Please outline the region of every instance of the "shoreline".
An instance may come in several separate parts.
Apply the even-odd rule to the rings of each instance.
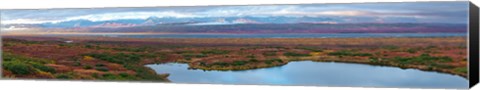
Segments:
[[[360,64],[376,66],[382,66],[399,68],[404,69],[414,69],[422,71],[428,71],[447,74],[454,75],[456,75],[464,78],[468,80],[468,75],[463,73],[458,73],[450,70],[433,68],[428,68],[421,65],[403,65],[392,63],[380,63],[364,62],[360,61],[344,60],[329,60],[313,59],[313,58],[309,60],[287,60],[285,61],[287,62],[274,65],[261,66],[246,68],[231,67],[225,68],[216,68],[204,67],[196,65],[190,63],[182,62],[174,62],[177,63],[187,64],[189,65],[188,69],[197,69],[209,71],[238,71],[249,70],[274,67],[279,67],[287,64],[291,62],[300,61],[304,61],[323,62],[334,62],[345,63]],[[153,63],[156,64],[164,64],[162,63]],[[170,63],[172,62],[168,62],[166,63]],[[144,64],[147,65],[149,64]]]

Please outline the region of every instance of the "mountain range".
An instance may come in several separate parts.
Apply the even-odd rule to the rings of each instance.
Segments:
[[[365,23],[365,21],[371,21],[371,19],[360,17],[352,21],[347,21],[343,19],[314,17],[292,17],[278,16],[276,17],[219,17],[213,18],[209,17],[197,18],[186,18],[164,17],[160,18],[156,17],[151,17],[144,19],[124,19],[103,21],[75,20],[52,23],[28,24],[13,24],[3,25],[2,28],[12,29],[19,28],[26,30],[30,30],[54,32],[133,32],[148,32],[171,33],[430,33],[453,32],[466,32],[466,24],[444,23],[412,23],[416,20],[398,18],[397,23],[370,22]]]

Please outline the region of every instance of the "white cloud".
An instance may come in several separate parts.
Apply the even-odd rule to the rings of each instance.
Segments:
[[[12,24],[38,24],[42,23],[55,22],[59,22],[62,20],[43,20],[27,19],[16,19],[12,20],[4,20],[0,23],[3,24],[7,24],[5,25]]]
[[[193,17],[197,17],[199,16],[187,13],[180,13],[171,11],[168,11],[164,12],[127,12],[113,13],[99,14],[95,14],[82,16],[70,17],[65,19],[65,21],[74,20],[79,20],[81,19],[93,21],[105,21],[109,20],[126,19],[146,19],[150,17],[160,17],[158,18],[167,17],[171,17],[184,18]]]
[[[186,9],[184,10],[175,10],[145,11],[136,11],[114,12],[110,12],[106,11],[105,13],[97,14],[93,14],[72,16],[58,17],[48,16],[48,14],[42,14],[47,16],[31,18],[23,18],[7,20],[3,20],[1,24],[28,24],[51,23],[55,23],[74,20],[106,21],[110,20],[127,19],[146,19],[150,17],[160,17],[158,18],[167,17],[185,18],[206,17],[239,17],[243,16],[260,17],[280,16],[295,17],[301,17],[305,16],[310,17],[379,17],[383,18],[394,17],[422,18],[432,17],[428,15],[415,15],[419,12],[409,11],[397,11],[378,9],[380,10],[373,10],[362,8],[334,7],[323,6],[317,7],[304,7],[292,5],[285,5],[283,6],[238,6],[222,7],[205,9],[193,10]],[[66,11],[61,13],[69,12],[76,13],[72,11]]]

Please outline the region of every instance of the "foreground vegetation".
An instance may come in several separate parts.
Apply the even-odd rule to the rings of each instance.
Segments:
[[[167,74],[157,75],[152,69],[143,66],[147,64],[175,62],[188,63],[191,69],[216,70],[243,70],[270,67],[284,65],[291,61],[308,60],[326,62],[336,62],[359,63],[375,65],[393,66],[403,68],[413,68],[422,70],[435,71],[458,75],[466,77],[467,73],[466,65],[465,38],[458,37],[438,38],[355,38],[333,39],[329,38],[321,39],[174,39],[134,39],[126,38],[121,40],[113,38],[65,37],[46,38],[32,37],[7,37],[3,42],[4,58],[4,72],[3,76],[11,78],[45,78],[68,79],[99,80],[135,80],[168,81]],[[72,43],[66,43],[65,40],[70,40],[75,41]]]

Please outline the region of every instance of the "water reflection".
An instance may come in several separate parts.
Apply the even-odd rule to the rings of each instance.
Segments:
[[[429,72],[412,69],[402,69],[394,67],[372,66],[370,65],[358,64],[325,62],[300,61],[296,62],[291,62],[287,65],[276,67],[239,71],[214,71],[192,70],[188,70],[188,65],[177,63],[157,64],[145,65],[148,67],[152,68],[158,73],[170,73],[169,79],[173,82],[180,83],[201,83],[224,84],[257,84],[280,85],[304,85],[327,86],[351,86],[374,87],[399,87],[422,88],[468,88],[468,81],[464,78],[459,76],[434,72]]]

